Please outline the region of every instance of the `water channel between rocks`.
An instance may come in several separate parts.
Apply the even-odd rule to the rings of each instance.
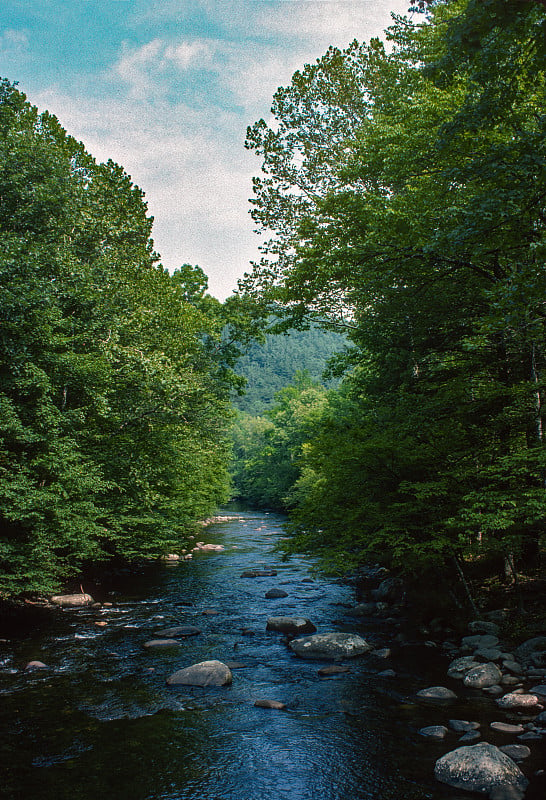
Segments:
[[[331,582],[311,573],[312,561],[294,558],[285,563],[272,549],[282,532],[282,519],[274,514],[236,513],[231,521],[206,528],[203,539],[224,545],[224,552],[196,554],[193,560],[132,577],[111,599],[110,608],[58,611],[47,626],[13,633],[0,646],[2,798],[42,800],[97,800],[372,800],[469,800],[472,796],[435,783],[432,773],[436,757],[457,746],[456,738],[439,744],[424,740],[417,732],[424,725],[443,724],[448,717],[476,719],[476,699],[471,710],[463,703],[448,710],[418,706],[411,699],[416,689],[445,680],[445,661],[434,653],[403,648],[387,663],[372,654],[346,662],[351,672],[321,679],[316,672],[328,662],[300,660],[290,652],[281,634],[265,631],[268,616],[288,615],[310,617],[320,632],[357,631],[377,647],[390,645],[398,630],[375,620],[363,620],[350,615],[355,589],[340,582]],[[176,669],[207,659],[241,662],[246,667],[233,670],[233,685],[225,688],[169,688],[165,681]],[[195,625],[203,631],[172,648],[146,649],[142,646],[161,628],[183,624]],[[288,705],[286,712],[253,707],[256,699],[280,700]],[[278,570],[275,577],[242,578],[243,570],[268,567]],[[24,671],[25,664],[35,658],[49,665],[47,670]],[[275,586],[288,592],[287,598],[265,599],[265,592]],[[491,699],[483,699],[483,715],[495,717]],[[377,676],[387,666],[397,671],[396,679]]]

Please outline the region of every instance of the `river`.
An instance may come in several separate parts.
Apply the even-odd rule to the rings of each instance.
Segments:
[[[397,629],[350,616],[355,590],[342,582],[329,581],[312,573],[312,561],[298,557],[285,562],[272,548],[282,533],[282,519],[274,515],[235,511],[231,521],[206,528],[202,539],[225,546],[222,553],[200,553],[177,566],[161,566],[129,578],[108,595],[111,608],[57,611],[38,625],[9,632],[0,646],[2,798],[41,800],[293,800],[456,800],[472,797],[434,782],[434,760],[457,743],[432,743],[417,734],[420,727],[445,721],[446,711],[421,707],[410,700],[415,690],[438,680],[445,663],[432,650],[425,659],[406,647],[388,663],[370,655],[348,662],[351,672],[323,679],[316,672],[323,664],[293,657],[280,634],[265,631],[268,615],[308,616],[321,631],[358,631],[378,647],[392,644]],[[234,670],[231,688],[168,688],[166,678],[179,668],[208,659],[240,662],[246,666]],[[159,629],[177,624],[195,624],[202,632],[167,650],[142,647]],[[277,577],[241,578],[243,570],[265,567],[277,569]],[[260,697],[286,702],[286,712],[253,707]],[[275,586],[287,591],[287,598],[265,599],[265,592]],[[24,665],[37,658],[49,668],[25,672]],[[392,665],[397,678],[378,677],[378,673]],[[450,717],[471,713],[463,704]]]

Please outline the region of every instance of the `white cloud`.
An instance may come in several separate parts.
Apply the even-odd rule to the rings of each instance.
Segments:
[[[202,40],[169,42],[160,38],[154,39],[136,48],[132,48],[125,44],[120,58],[110,71],[110,76],[115,79],[119,79],[127,85],[130,97],[137,99],[145,98],[167,89],[170,69],[183,72],[191,67],[201,68],[209,62],[215,49],[214,43]]]
[[[154,242],[165,266],[172,270],[186,262],[199,264],[209,276],[211,292],[222,299],[235,289],[237,279],[247,270],[249,261],[257,255],[258,238],[253,232],[253,224],[248,214],[248,199],[251,194],[251,178],[258,168],[254,157],[244,149],[242,129],[240,145],[233,143],[234,131],[238,124],[230,114],[210,109],[195,111],[182,104],[175,106],[155,101],[153,105],[142,102],[112,100],[101,103],[100,107],[79,103],[56,88],[33,96],[33,102],[57,115],[63,125],[75,137],[83,140],[88,150],[100,161],[112,158],[123,166],[145,193],[150,212],[154,217]]]
[[[381,36],[386,27],[391,24],[390,11],[398,13],[406,13],[409,4],[408,0],[390,0],[390,2],[377,2],[377,0],[351,0],[347,3],[336,0],[293,0],[289,2],[266,3],[266,8],[262,11],[260,24],[267,26],[269,30],[285,37],[297,37],[311,42],[318,51],[318,55],[330,45],[345,47],[353,40],[366,41],[375,36]]]
[[[25,30],[6,29],[0,33],[0,52],[6,55],[10,53],[24,51],[28,49],[29,41],[29,33]]]

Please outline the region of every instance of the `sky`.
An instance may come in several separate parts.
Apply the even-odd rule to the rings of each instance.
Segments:
[[[0,77],[15,81],[33,104],[56,115],[67,131],[82,142],[98,161],[113,160],[122,165],[145,194],[150,214],[154,217],[153,240],[164,266],[171,271],[185,263],[198,264],[208,276],[210,293],[222,300],[236,289],[237,280],[250,269],[250,261],[259,257],[260,237],[249,214],[253,175],[260,174],[260,159],[244,147],[247,126],[261,118],[268,120],[272,97],[277,87],[288,85],[294,72],[319,58],[331,44],[343,48],[355,38],[362,42],[381,34],[391,21],[390,12],[406,13],[410,0],[2,0],[0,6]]]

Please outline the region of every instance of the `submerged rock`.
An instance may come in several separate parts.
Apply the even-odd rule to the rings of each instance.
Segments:
[[[464,734],[460,737],[459,742],[465,744],[470,744],[480,740],[481,738],[481,733],[477,730],[472,730],[474,731],[469,731]]]
[[[151,648],[158,648],[175,647],[180,645],[180,641],[175,639],[168,639],[160,639],[150,640],[144,643],[143,647],[148,649]]]
[[[277,588],[273,588],[265,593],[265,599],[273,599],[284,598],[288,596],[287,592],[281,589]]]
[[[419,732],[420,735],[427,738],[431,738],[437,740],[443,740],[447,734],[448,730],[445,726],[439,725],[435,725],[433,726],[428,726],[420,729]]]
[[[334,659],[351,658],[366,654],[374,648],[357,634],[347,633],[324,633],[296,639],[290,643],[290,647],[296,655],[303,658],[318,659]]]
[[[330,665],[332,666],[324,667],[318,670],[318,676],[325,677],[333,675],[346,673],[351,671],[349,667],[340,665]]]
[[[528,781],[512,759],[503,753],[499,748],[487,743],[480,743],[475,745],[461,747],[442,756],[436,763],[434,772],[436,779],[455,788],[488,794],[496,787],[510,785],[523,792],[527,786]]]
[[[285,703],[279,701],[267,699],[259,699],[254,702],[255,707],[277,710],[286,710],[287,707]]]
[[[231,671],[227,665],[217,660],[211,660],[198,663],[186,668],[179,670],[167,678],[167,684],[171,686],[181,685],[198,686],[224,686],[232,684],[232,675]]]
[[[476,730],[480,728],[480,722],[452,719],[448,722],[450,729],[457,733],[467,733]]]
[[[241,578],[273,577],[277,575],[277,571],[272,569],[256,569],[252,570],[246,570],[241,574]]]
[[[185,637],[198,635],[202,632],[199,628],[189,625],[182,625],[163,629],[157,632],[158,638],[166,638]]]

